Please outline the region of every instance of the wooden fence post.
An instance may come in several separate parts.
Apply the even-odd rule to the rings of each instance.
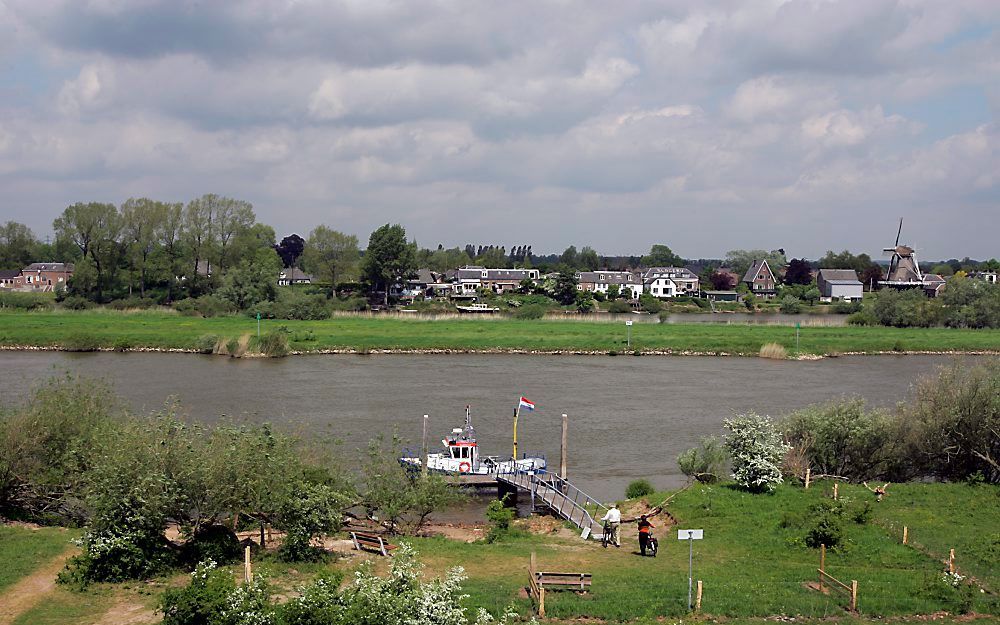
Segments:
[[[907,545],[908,543],[908,527],[904,526],[903,531],[902,545]]]
[[[251,548],[248,544],[245,548],[245,554],[244,565],[245,563],[244,579],[246,583],[250,583],[252,580],[251,557]]]
[[[835,501],[838,500],[838,488],[839,484],[835,482],[834,484],[833,493],[833,498]]]
[[[955,563],[955,550],[952,548],[949,555],[949,573],[955,574],[956,570]]]
[[[805,475],[805,480],[804,489],[808,489],[810,485],[811,469],[807,467]]]
[[[857,596],[858,582],[855,580],[851,580],[851,593],[850,610],[854,613],[857,609]]]
[[[695,611],[700,611],[702,598],[703,584],[702,580],[698,580],[697,583],[696,599],[695,604]]]

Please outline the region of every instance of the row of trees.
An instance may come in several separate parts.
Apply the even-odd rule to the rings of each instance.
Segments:
[[[410,476],[395,460],[400,441],[373,440],[357,459],[358,473],[345,470],[343,456],[331,441],[305,440],[273,430],[268,425],[228,424],[212,427],[187,422],[177,416],[176,405],[150,416],[131,414],[107,386],[91,380],[63,377],[39,389],[24,406],[9,409],[0,419],[0,514],[15,518],[84,525],[83,552],[67,574],[67,580],[82,583],[140,578],[176,565],[192,566],[208,554],[219,560],[240,555],[232,528],[260,525],[273,525],[287,533],[280,550],[283,557],[293,561],[317,556],[310,543],[316,536],[337,531],[347,511],[381,520],[388,531],[416,531],[433,511],[455,502],[459,494],[438,476]],[[185,538],[182,544],[168,543],[163,532],[170,524],[180,528]]]
[[[750,490],[770,490],[790,474],[804,479],[807,466],[814,475],[834,476],[858,483],[868,480],[899,482],[920,479],[1000,483],[1000,359],[995,358],[972,364],[954,363],[919,381],[912,399],[893,408],[869,408],[860,397],[813,405],[794,412],[776,422],[749,413],[726,421],[729,432],[722,444],[712,436],[678,457],[679,468],[689,477],[703,481],[721,480],[727,464],[731,465],[733,480]]]

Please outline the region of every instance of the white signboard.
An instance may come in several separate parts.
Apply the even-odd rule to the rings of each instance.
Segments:
[[[631,326],[633,325],[633,321],[632,320],[629,320],[625,321],[625,323],[626,326]]]
[[[678,540],[699,540],[703,539],[703,529],[692,529],[688,530],[678,530]]]

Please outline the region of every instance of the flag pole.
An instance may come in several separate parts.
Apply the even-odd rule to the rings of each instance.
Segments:
[[[517,452],[517,423],[519,415],[520,407],[520,399],[519,397],[518,405],[514,412],[513,429],[513,457],[516,466]]]

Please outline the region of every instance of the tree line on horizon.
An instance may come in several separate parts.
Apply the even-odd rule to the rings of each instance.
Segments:
[[[853,269],[867,286],[881,278],[884,267],[866,254],[830,251],[818,261],[786,259],[784,250],[730,250],[724,259],[683,259],[664,244],[654,244],[646,255],[602,256],[593,247],[569,245],[561,254],[535,254],[531,245],[467,244],[463,247],[420,248],[400,224],[385,224],[371,233],[366,249],[362,250],[357,236],[320,224],[303,237],[294,232],[278,241],[273,227],[259,222],[250,202],[208,193],[185,204],[132,197],[119,206],[108,203],[76,203],[66,208],[53,222],[54,241],[41,242],[27,226],[11,220],[0,226],[0,269],[20,269],[34,262],[73,262],[76,268],[65,295],[101,303],[124,298],[151,298],[161,303],[221,292],[239,307],[255,299],[274,299],[274,281],[282,267],[297,267],[313,275],[314,281],[328,286],[332,294],[340,284],[384,294],[390,286],[423,268],[438,272],[473,264],[493,268],[537,268],[544,271],[632,270],[655,266],[689,266],[714,290],[732,289],[755,259],[766,259],[789,285],[808,284],[818,267]],[[998,260],[979,262],[967,258],[928,265],[927,270],[947,276],[963,271],[1000,269]]]

